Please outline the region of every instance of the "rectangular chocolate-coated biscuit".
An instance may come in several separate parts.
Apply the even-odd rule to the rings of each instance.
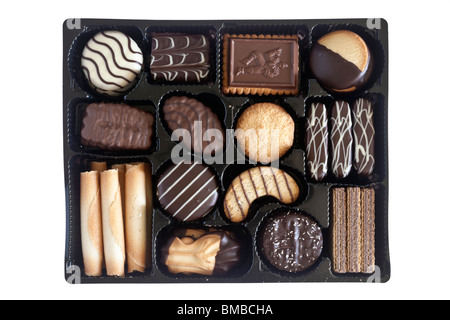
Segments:
[[[168,82],[201,83],[210,80],[210,71],[211,67],[210,60],[210,42],[207,36],[199,34],[198,35],[177,33],[155,33],[150,36],[152,45],[151,52],[150,73],[153,80],[157,81]]]
[[[328,113],[325,104],[318,102],[316,103],[312,103],[307,113],[306,126],[306,135],[305,139],[306,145],[307,170],[312,179],[316,181],[321,181],[327,176],[328,170],[328,160],[329,156],[328,151],[328,139],[329,135],[328,124]]]
[[[298,93],[299,57],[299,51],[298,36],[294,35],[259,35],[251,34],[243,35],[225,34],[223,40],[223,70],[222,91],[226,94],[280,95],[293,95]]]
[[[103,150],[146,150],[151,148],[154,131],[155,118],[153,114],[127,105],[123,103],[90,103],[87,107],[83,116],[81,134],[81,142],[83,146],[97,148]]]
[[[344,178],[349,175],[352,167],[352,161],[353,155],[352,150],[353,146],[352,125],[352,114],[349,103],[345,101],[337,101],[332,105],[331,118],[331,130],[330,134],[332,166],[332,171],[335,177],[340,178]]]
[[[354,165],[357,171],[358,175],[364,176],[368,176],[373,173],[375,165],[375,130],[373,116],[373,110],[372,103],[366,99],[361,98],[356,100],[352,108],[353,122],[354,153]]]
[[[333,231],[332,238],[333,244],[332,248],[333,264],[333,270],[338,273],[347,273],[347,229],[346,206],[346,192],[345,188],[334,188],[333,191]]]

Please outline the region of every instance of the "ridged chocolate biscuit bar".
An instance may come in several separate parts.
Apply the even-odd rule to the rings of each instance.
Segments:
[[[148,150],[151,146],[154,129],[153,128],[155,120],[154,115],[144,111],[127,105],[122,103],[92,103],[87,106],[83,119],[81,133],[81,141],[84,146],[98,148],[104,150]]]

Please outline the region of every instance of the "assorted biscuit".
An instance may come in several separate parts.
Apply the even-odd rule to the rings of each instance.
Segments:
[[[125,25],[111,19],[100,23],[82,19],[83,30],[65,30],[64,111],[66,180],[68,187],[66,265],[80,266],[82,282],[214,282],[365,281],[375,274],[386,282],[390,276],[387,236],[387,116],[387,23],[378,30],[368,29],[363,18],[343,24],[330,20],[265,21],[258,23],[235,23],[230,21],[188,22],[128,21]]]
[[[272,163],[285,155],[294,146],[295,132],[295,123],[293,117],[282,107],[272,103],[256,103],[245,109],[243,113],[239,116],[235,129],[235,134],[238,148],[251,160],[260,163]]]
[[[291,204],[295,202],[302,191],[296,181],[287,173],[280,169],[267,166],[261,166],[247,170],[240,174],[233,180],[226,193],[224,203],[224,211],[226,218],[233,222],[241,222],[247,219],[251,206],[257,199],[270,196],[275,198],[283,204]]]

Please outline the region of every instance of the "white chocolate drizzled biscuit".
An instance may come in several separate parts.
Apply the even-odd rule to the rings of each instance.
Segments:
[[[135,81],[142,71],[143,57],[141,50],[135,41],[123,33],[118,31],[103,31],[98,33],[91,39],[87,43],[82,53],[81,64],[84,73],[91,86],[98,92],[112,96],[118,96],[129,90],[135,83]]]

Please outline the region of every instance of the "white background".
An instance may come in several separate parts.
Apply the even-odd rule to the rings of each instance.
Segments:
[[[448,155],[450,119],[449,87],[448,12],[444,6],[445,1],[327,1],[230,1],[184,1],[177,0],[147,1],[15,1],[2,8],[0,23],[1,40],[0,59],[0,169],[0,299],[178,299],[228,299],[428,299],[450,299],[449,250],[450,218],[449,159]],[[68,285],[64,278],[65,215],[62,113],[62,25],[65,18],[86,18],[161,19],[287,19],[384,17],[389,23],[389,64],[389,134],[390,178],[389,219],[392,279],[387,284],[327,284],[321,283],[269,284],[105,285]]]

